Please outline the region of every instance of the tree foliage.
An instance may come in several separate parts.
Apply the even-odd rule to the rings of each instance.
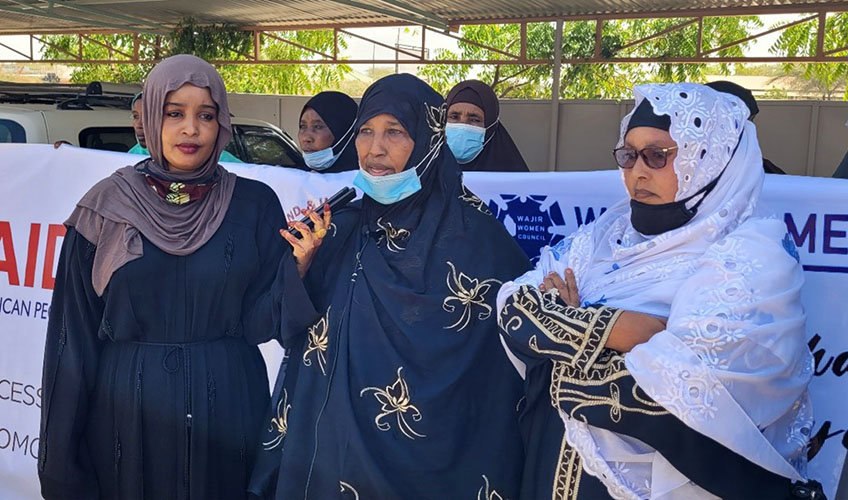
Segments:
[[[133,64],[112,63],[108,64],[72,64],[73,70],[70,81],[77,83],[87,83],[93,81],[101,81],[119,83],[135,83],[142,82],[152,68],[151,64]],[[118,51],[133,55],[133,36],[128,34],[113,35],[93,34],[82,42],[82,57],[91,60],[129,59],[122,55]],[[42,57],[47,60],[63,60],[75,58],[79,53],[78,37],[74,35],[51,35],[43,37],[46,41],[41,50]],[[154,59],[156,35],[139,34],[141,42],[138,49],[140,59]]]
[[[633,85],[649,81],[703,81],[705,64],[656,64],[648,67],[653,73],[633,64],[610,63],[606,64],[570,64],[562,66],[560,92],[564,98],[619,98],[629,95]],[[601,56],[608,59],[617,56],[664,58],[691,56],[696,55],[697,25],[693,23],[661,37],[627,48],[626,44],[683,23],[686,19],[669,18],[610,21],[605,23],[601,41]],[[550,98],[553,70],[552,65],[481,65],[473,76],[490,84],[500,97],[537,98]],[[704,19],[703,47],[716,47],[748,36],[752,30],[763,25],[756,16]],[[520,41],[519,24],[464,26],[460,34],[467,40],[516,55]],[[593,21],[564,22],[562,53],[564,59],[587,59],[594,56],[595,25]],[[533,59],[554,59],[555,29],[553,23],[530,23],[527,28],[527,56]],[[427,65],[420,72],[437,90],[446,91],[458,81],[472,75],[470,65]],[[502,60],[508,57],[465,41],[459,41],[459,53],[442,50],[435,56],[444,60],[497,59]],[[720,50],[719,55],[733,56],[741,54],[746,43]]]
[[[230,92],[298,94],[315,93],[328,88],[337,88],[351,69],[348,65],[315,64],[265,65],[224,64],[217,66]],[[164,41],[160,57],[184,53],[193,54],[206,60],[247,60],[253,53],[252,34],[238,30],[234,25],[198,25],[192,18],[182,21]],[[322,53],[332,53],[334,44],[332,30],[276,32],[262,38],[261,52],[265,58],[288,60],[303,60],[319,57],[312,52],[283,41],[288,40]],[[92,64],[73,64],[71,82],[86,83],[92,81],[105,81],[119,83],[142,83],[152,68],[153,64],[96,63]],[[82,42],[83,58],[93,60],[129,60],[121,52],[131,55],[133,51],[133,36],[126,34],[116,35],[91,35]],[[80,50],[77,35],[53,35],[45,37],[46,42],[41,49],[43,58],[49,60],[72,59]],[[156,35],[140,34],[139,58],[143,60],[156,59]],[[346,48],[345,38],[339,36],[339,48]]]
[[[291,65],[223,65],[218,68],[230,91],[235,92],[284,94],[313,94],[323,90],[339,88],[345,75],[351,72],[350,66],[331,64],[293,64]],[[334,42],[332,30],[316,30],[314,31],[293,31],[272,33],[277,38],[263,37],[263,47],[262,52],[266,57],[281,60],[318,59],[320,56],[279,39],[288,40],[326,54],[333,53]],[[347,47],[344,38],[339,37],[339,49]]]
[[[660,60],[684,57],[692,57],[697,55],[698,24],[693,22],[680,29],[648,41],[621,52],[621,55],[627,55],[656,58]],[[745,38],[764,25],[757,16],[742,16],[740,17],[707,17],[703,18],[702,41],[702,51],[708,51]],[[689,20],[677,18],[661,18],[657,19],[625,20],[615,22],[630,40],[638,40],[671,28]],[[656,81],[672,82],[689,81],[703,81],[708,64],[659,64],[654,77]],[[718,50],[715,55],[727,57],[739,57],[744,55],[744,50],[751,42],[747,42]],[[718,66],[720,72],[727,74],[730,69],[725,63]]]
[[[808,87],[804,90],[814,92],[819,95],[821,99],[827,100],[839,97],[848,101],[848,63],[829,63],[785,64],[784,69],[787,75],[801,76],[808,81]],[[817,54],[818,34],[817,23],[807,22],[785,29],[771,49],[772,53],[791,57],[798,56],[811,56]],[[848,13],[838,13],[827,17],[824,36],[824,52],[848,47]],[[848,54],[847,50],[832,55],[844,55]]]
[[[225,23],[220,25],[200,25],[192,18],[187,18],[180,22],[170,35],[170,54],[192,54],[207,60],[227,59],[236,56],[245,57],[252,49],[252,37],[249,32],[241,31],[234,25]]]

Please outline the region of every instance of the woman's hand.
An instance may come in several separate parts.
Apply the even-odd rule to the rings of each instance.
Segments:
[[[666,328],[667,319],[633,311],[624,311],[618,318],[606,342],[605,347],[624,353],[629,352],[637,345],[647,342],[652,336]],[[548,274],[539,286],[539,290],[545,293],[555,293],[563,303],[572,307],[580,307],[580,300],[575,277],[573,272],[570,268],[565,271],[565,280],[555,272]]]
[[[549,273],[544,279],[543,283],[538,286],[539,290],[545,293],[552,293],[556,295],[567,305],[573,307],[580,307],[580,299],[575,277],[572,269],[568,268],[565,272],[565,280],[558,273],[554,272]]]
[[[299,275],[302,279],[306,274],[317,251],[331,226],[331,211],[329,205],[324,205],[323,219],[310,209],[306,214],[313,223],[313,230],[309,230],[309,226],[301,222],[288,222],[289,227],[296,229],[302,237],[298,238],[293,235],[287,230],[281,229],[280,233],[292,247],[294,256],[296,260]]]

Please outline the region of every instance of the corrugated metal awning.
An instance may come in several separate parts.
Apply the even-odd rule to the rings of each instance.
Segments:
[[[438,28],[475,23],[530,20],[642,17],[657,17],[699,15],[731,15],[828,10],[848,10],[848,1],[798,0],[576,0],[566,1],[544,0],[300,0],[283,1],[263,0],[205,0],[201,3],[193,0],[0,0],[0,34],[70,31],[121,30],[165,32],[187,17],[193,17],[201,23],[229,23],[252,28],[297,29],[394,24],[423,24]]]

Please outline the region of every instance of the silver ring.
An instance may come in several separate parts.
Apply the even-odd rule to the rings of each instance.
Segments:
[[[557,298],[560,296],[559,291],[556,287],[553,288],[545,292],[546,294],[550,296],[552,300]]]

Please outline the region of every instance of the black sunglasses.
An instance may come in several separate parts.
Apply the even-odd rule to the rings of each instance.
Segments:
[[[655,147],[646,147],[641,150],[625,147],[618,148],[613,150],[613,155],[618,166],[623,169],[630,169],[634,167],[637,161],[640,156],[648,167],[652,169],[660,169],[666,166],[668,158],[670,152],[678,149],[677,146],[665,148]]]

